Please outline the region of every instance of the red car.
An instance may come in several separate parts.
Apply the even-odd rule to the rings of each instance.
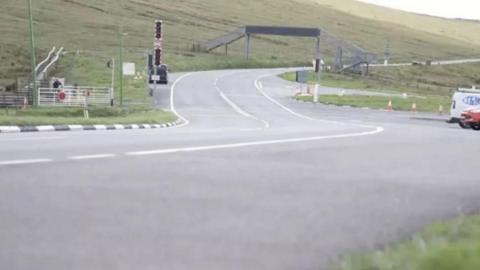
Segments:
[[[469,110],[462,113],[461,118],[459,123],[462,128],[471,128],[475,130],[480,130],[480,110],[476,109],[477,110]]]

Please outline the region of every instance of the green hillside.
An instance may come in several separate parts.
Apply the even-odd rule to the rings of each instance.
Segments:
[[[310,63],[314,52],[314,41],[310,39],[301,39],[270,37],[256,37],[252,44],[253,54],[252,61],[247,62],[243,59],[244,41],[240,40],[229,48],[229,56],[225,57],[223,48],[208,54],[191,51],[192,45],[213,38],[244,24],[307,26],[321,27],[340,38],[349,40],[382,57],[386,39],[390,41],[393,60],[404,61],[427,58],[446,59],[480,56],[480,38],[471,34],[480,32],[480,23],[436,18],[376,7],[351,0],[250,0],[238,1],[216,0],[185,0],[179,1],[151,0],[43,0],[33,2],[37,47],[40,59],[53,46],[64,46],[68,53],[60,64],[60,71],[70,78],[75,78],[77,83],[93,79],[77,71],[78,62],[82,62],[85,69],[96,68],[92,73],[98,73],[95,83],[107,83],[109,71],[104,67],[104,63],[117,55],[119,42],[118,33],[119,25],[123,23],[125,35],[126,61],[135,61],[143,68],[145,50],[152,48],[153,20],[162,19],[166,22],[165,45],[165,60],[174,71],[237,67],[302,65]],[[0,43],[0,85],[13,82],[16,77],[23,76],[29,72],[28,27],[26,1],[1,0],[0,21],[1,36]],[[333,55],[334,49],[323,46],[322,50],[327,59]]]

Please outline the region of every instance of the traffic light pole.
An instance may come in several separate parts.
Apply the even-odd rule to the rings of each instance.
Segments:
[[[37,85],[36,80],[37,82],[36,69],[36,55],[35,51],[34,32],[33,17],[31,0],[27,0],[28,9],[29,17],[30,40],[31,50],[31,54],[32,76],[32,80],[33,84],[32,95],[33,107],[37,107],[38,106]]]
[[[161,20],[156,20],[155,23],[155,29],[154,48],[152,56],[152,64],[154,70],[153,73],[153,90],[155,94],[157,90],[157,78],[159,82],[160,80],[160,75],[158,72],[159,69],[162,65],[162,48],[163,32],[162,34],[163,28],[163,21]]]
[[[154,72],[153,73],[153,79],[154,87],[153,92],[154,90],[153,95],[155,96],[157,89],[157,66],[155,65],[153,65]]]

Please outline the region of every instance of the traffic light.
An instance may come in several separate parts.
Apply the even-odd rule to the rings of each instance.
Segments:
[[[163,22],[161,21],[156,21],[155,24],[155,38],[158,39],[162,39],[162,30]]]
[[[161,56],[162,50],[160,49],[155,49],[154,54],[154,64],[157,66],[161,65]]]
[[[153,62],[155,66],[160,66],[162,63],[162,45],[163,33],[162,35],[163,27],[163,21],[161,20],[155,20],[155,34],[154,45]]]

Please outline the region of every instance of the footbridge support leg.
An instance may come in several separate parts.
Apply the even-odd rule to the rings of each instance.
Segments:
[[[245,53],[245,57],[248,61],[250,54],[250,43],[251,35],[249,34],[246,35]]]

